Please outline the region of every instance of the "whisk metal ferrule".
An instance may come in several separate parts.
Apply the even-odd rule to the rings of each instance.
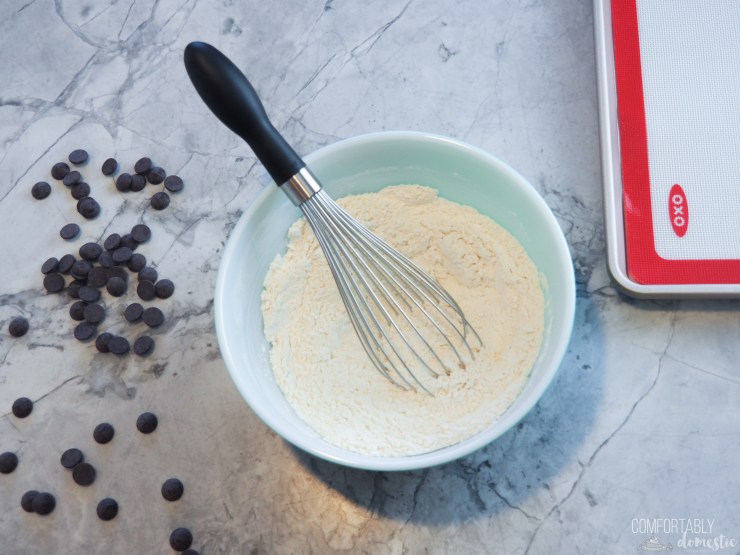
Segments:
[[[307,167],[303,167],[289,179],[279,187],[297,207],[310,198],[322,188],[320,183]]]

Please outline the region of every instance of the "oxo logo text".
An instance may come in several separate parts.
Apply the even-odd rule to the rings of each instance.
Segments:
[[[683,237],[686,233],[689,221],[689,212],[687,198],[682,188],[679,184],[674,184],[669,193],[669,217],[674,233],[679,237]]]

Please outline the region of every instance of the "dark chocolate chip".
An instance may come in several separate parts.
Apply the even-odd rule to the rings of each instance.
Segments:
[[[105,422],[97,425],[94,430],[93,437],[96,442],[100,444],[107,444],[113,439],[115,431],[113,426],[109,423]]]
[[[76,279],[81,280],[86,280],[88,275],[92,268],[92,264],[88,261],[83,259],[75,261],[70,270],[70,274]]]
[[[139,253],[134,253],[127,263],[127,266],[130,271],[138,273],[140,271],[146,266],[147,261],[145,256]]]
[[[101,266],[108,269],[114,266],[114,262],[111,253],[108,251],[103,251],[99,257],[98,261]]]
[[[87,280],[88,284],[95,287],[100,287],[104,286],[107,282],[108,277],[108,273],[106,268],[102,266],[94,266],[90,271],[87,276]]]
[[[132,177],[129,173],[123,172],[116,178],[115,183],[117,190],[121,192],[125,192],[129,191],[131,186],[132,181]]]
[[[155,307],[150,307],[145,309],[142,316],[143,321],[150,327],[154,328],[160,326],[164,321],[164,314],[159,308]]]
[[[78,201],[77,206],[77,210],[84,218],[89,219],[93,219],[99,215],[100,211],[100,206],[97,201],[93,198],[88,196],[83,198]]]
[[[11,319],[8,328],[10,335],[14,337],[20,337],[26,334],[29,328],[29,323],[26,317],[18,316]]]
[[[166,176],[166,172],[162,167],[154,166],[147,172],[146,177],[148,182],[155,185],[160,184],[163,182]]]
[[[147,280],[142,280],[138,282],[137,289],[137,294],[142,300],[149,301],[155,299],[155,284]]]
[[[110,498],[105,498],[98,503],[96,511],[97,515],[100,519],[105,521],[109,521],[116,517],[118,510],[118,504],[114,499]]]
[[[163,279],[156,282],[155,287],[155,294],[158,298],[162,299],[166,299],[170,297],[174,292],[175,288],[174,284],[171,280],[167,279]]]
[[[121,245],[130,248],[133,252],[138,247],[139,243],[133,238],[132,234],[128,233],[121,237]]]
[[[79,250],[80,257],[86,260],[91,261],[97,260],[99,256],[102,252],[102,248],[97,243],[93,242],[89,242],[82,245]]]
[[[102,322],[105,318],[105,308],[101,305],[97,303],[93,303],[84,308],[84,319],[89,322],[96,324]]]
[[[8,474],[14,471],[18,464],[18,458],[16,454],[12,452],[5,452],[0,455],[0,473],[4,474]]]
[[[152,207],[156,210],[162,210],[166,208],[170,203],[170,199],[168,194],[164,192],[156,192],[151,198],[150,203]]]
[[[47,198],[51,192],[51,187],[48,182],[38,182],[33,185],[31,191],[33,198],[40,200]]]
[[[25,397],[20,397],[14,401],[12,407],[12,411],[15,416],[19,418],[24,418],[31,414],[33,407],[33,402],[29,398]]]
[[[137,174],[132,175],[132,179],[130,187],[130,191],[137,192],[141,191],[145,188],[146,184],[146,180],[144,176]]]
[[[130,345],[129,341],[125,338],[120,336],[114,336],[110,338],[108,344],[108,348],[110,352],[118,355],[122,355],[127,353],[130,349]]]
[[[176,551],[181,552],[189,548],[192,544],[193,539],[192,534],[187,528],[177,528],[171,533],[169,541],[172,548]]]
[[[138,274],[138,281],[149,281],[153,283],[157,281],[158,277],[158,273],[154,268],[150,267],[144,267]]]
[[[68,273],[71,269],[76,259],[73,255],[67,254],[62,256],[59,260],[59,264],[58,271],[64,274]]]
[[[84,461],[84,454],[80,449],[76,448],[70,448],[65,451],[62,455],[60,461],[62,466],[67,469],[72,469]]]
[[[145,175],[152,169],[153,165],[151,159],[147,157],[143,157],[135,163],[134,170],[137,174]]]
[[[79,299],[79,292],[82,287],[86,285],[86,281],[77,279],[75,279],[68,285],[67,290],[68,293],[71,298]]]
[[[21,502],[21,506],[23,510],[30,513],[34,512],[33,505],[33,499],[40,493],[36,490],[29,490],[22,495]]]
[[[145,356],[149,354],[153,350],[154,346],[154,340],[150,336],[144,335],[137,338],[134,342],[133,346],[133,350],[135,354],[141,356]]]
[[[79,171],[69,171],[62,179],[64,186],[71,187],[82,181],[82,177]]]
[[[105,249],[111,251],[116,249],[120,246],[121,240],[121,236],[116,233],[111,233],[105,240],[103,245]]]
[[[128,281],[128,272],[123,268],[119,266],[114,266],[108,269],[107,268],[108,280],[112,277],[119,277],[127,283]]]
[[[144,310],[143,306],[139,303],[133,303],[128,305],[124,311],[124,316],[127,321],[131,323],[138,321],[141,317]]]
[[[55,509],[56,501],[52,494],[45,492],[40,492],[33,498],[32,505],[33,512],[34,512],[40,515],[48,515]]]
[[[168,478],[163,484],[161,488],[161,493],[164,498],[169,501],[174,501],[179,500],[182,496],[184,492],[184,487],[182,483],[179,479],[175,478]]]
[[[148,241],[151,237],[151,229],[147,225],[143,224],[138,224],[133,226],[131,230],[131,234],[134,240],[138,243],[143,243]]]
[[[72,164],[79,165],[83,164],[87,161],[89,157],[87,152],[83,149],[76,149],[69,154],[68,159]]]
[[[44,277],[43,284],[44,288],[50,293],[55,293],[59,292],[63,290],[65,285],[65,280],[61,273],[50,273]]]
[[[60,235],[63,239],[67,240],[71,240],[75,238],[80,232],[80,227],[75,223],[69,223],[62,227],[60,231]]]
[[[121,246],[112,252],[112,257],[114,262],[118,264],[125,263],[129,261],[133,253],[131,248],[125,246]]]
[[[81,182],[71,187],[70,191],[71,195],[74,199],[79,200],[90,195],[91,190],[89,185],[85,182]]]
[[[90,322],[83,321],[78,324],[75,328],[73,333],[75,338],[80,341],[84,341],[88,340],[94,336],[97,331],[97,325]]]
[[[53,165],[51,169],[51,174],[54,179],[61,180],[69,173],[70,169],[69,165],[63,162],[60,162]]]
[[[100,291],[95,287],[87,285],[80,288],[79,295],[80,300],[84,301],[88,303],[93,303],[100,299]]]
[[[85,319],[84,314],[85,307],[87,306],[87,303],[83,301],[76,301],[70,305],[69,312],[71,318],[76,321],[81,321]]]
[[[102,353],[106,353],[110,352],[108,345],[110,340],[114,336],[108,332],[104,332],[97,336],[95,344],[97,350]]]
[[[164,186],[168,191],[173,192],[178,192],[182,190],[184,186],[183,180],[179,176],[175,175],[169,175],[164,181]]]
[[[59,260],[55,257],[51,257],[42,264],[41,271],[44,274],[48,274],[53,272],[57,272],[59,269]]]
[[[109,277],[106,287],[108,293],[115,297],[119,297],[123,295],[126,291],[127,287],[126,281],[121,278],[117,276]]]
[[[144,412],[137,418],[136,425],[137,429],[142,433],[147,434],[151,433],[156,430],[158,423],[158,419],[156,415],[150,412]]]
[[[118,166],[117,160],[113,158],[107,158],[104,162],[101,168],[103,175],[109,176],[113,174],[116,170]]]
[[[89,486],[96,480],[96,470],[92,465],[86,462],[81,462],[74,467],[72,475],[76,484],[83,486]]]

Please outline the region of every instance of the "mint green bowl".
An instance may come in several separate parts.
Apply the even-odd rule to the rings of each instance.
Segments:
[[[242,396],[262,421],[290,443],[316,456],[343,465],[371,470],[407,470],[442,464],[466,455],[491,442],[513,426],[535,405],[555,375],[567,348],[573,323],[575,304],[575,282],[569,250],[559,225],[545,202],[527,181],[503,162],[479,149],[445,137],[415,132],[382,132],[339,141],[304,158],[332,198],[377,191],[391,184],[421,184],[437,189],[441,197],[473,207],[494,220],[516,237],[526,250],[541,274],[546,303],[544,341],[526,386],[510,408],[487,428],[469,439],[429,453],[403,457],[377,457],[355,453],[329,444],[298,417],[283,396],[273,377],[268,357],[269,347],[264,337],[260,301],[263,281],[269,266],[276,254],[284,251],[287,229],[302,214],[277,187],[271,186],[247,209],[232,232],[222,257],[215,294],[215,319],[219,345],[229,373]]]

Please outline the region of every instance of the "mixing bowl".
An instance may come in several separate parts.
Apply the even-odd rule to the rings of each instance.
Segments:
[[[523,390],[506,412],[482,431],[459,443],[427,453],[400,457],[368,456],[337,447],[325,441],[297,416],[282,394],[273,376],[269,360],[269,345],[264,337],[260,301],[264,278],[275,255],[284,252],[288,228],[302,214],[274,184],[268,187],[244,213],[233,230],[224,251],[218,275],[215,296],[215,323],[220,349],[230,375],[244,399],[265,424],[290,443],[316,456],[342,465],[371,470],[408,470],[438,465],[464,456],[488,444],[516,424],[537,402],[555,375],[568,345],[574,317],[575,285],[571,258],[562,231],[547,205],[527,181],[503,162],[479,149],[445,137],[415,132],[381,132],[339,141],[304,158],[332,198],[377,191],[389,185],[402,184],[420,184],[435,188],[441,197],[475,208],[508,230],[524,247],[541,274],[545,299],[545,330],[541,349]]]

